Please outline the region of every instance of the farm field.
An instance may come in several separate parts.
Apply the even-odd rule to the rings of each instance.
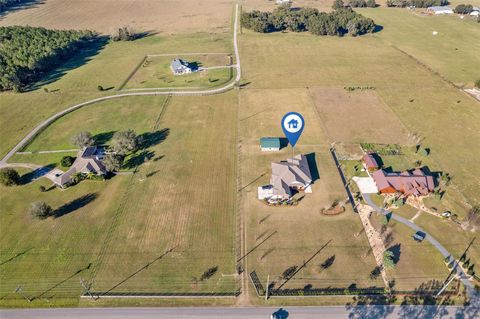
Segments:
[[[247,251],[254,249],[247,257],[247,266],[248,272],[256,271],[262,283],[266,283],[267,275],[275,282],[275,288],[280,287],[282,282],[280,277],[287,268],[294,266],[299,267],[324,245],[331,241],[315,258],[282,288],[302,288],[310,284],[312,288],[325,288],[330,287],[345,288],[355,283],[360,288],[375,286],[383,287],[381,280],[368,280],[369,273],[376,266],[372,255],[362,258],[369,246],[365,236],[353,236],[363,228],[357,215],[353,213],[350,204],[345,205],[346,212],[337,216],[325,216],[320,213],[321,208],[328,208],[334,200],[346,201],[346,194],[329,150],[329,144],[316,115],[314,107],[306,89],[286,89],[280,90],[258,89],[245,89],[240,92],[240,154],[241,190],[239,194],[241,199],[240,210],[247,215]],[[282,136],[279,125],[282,115],[288,111],[296,111],[301,113],[307,122],[301,139],[295,148],[295,153],[313,154],[320,178],[314,182],[312,194],[308,194],[294,207],[278,207],[268,206],[257,199],[257,186],[268,184],[271,171],[270,165],[272,161],[284,160],[292,155],[291,147],[285,148],[279,152],[267,153],[260,151],[259,138],[263,136]],[[320,264],[335,254],[335,263],[329,268],[322,271]],[[275,232],[272,238],[267,237]]]
[[[177,56],[149,56],[128,81],[122,89],[125,90],[143,88],[180,88],[184,89],[193,88],[197,89],[204,88],[208,88],[221,86],[230,81],[234,72],[232,68],[217,68],[201,70],[193,73],[176,76],[172,73],[170,65],[173,58],[180,58],[183,60],[202,68],[219,67],[223,67],[231,64],[230,59],[226,54],[185,55],[184,55],[181,54]]]
[[[91,29],[106,34],[111,34],[118,28],[127,25],[141,32],[159,32],[163,34],[170,34],[204,32],[229,33],[233,1],[209,0],[198,2],[175,0],[142,0],[138,1],[118,0],[104,0],[100,1],[92,0],[73,1],[55,0],[48,0],[43,3],[36,4],[27,9],[15,11],[10,13],[0,21],[0,25],[27,25],[59,29]]]

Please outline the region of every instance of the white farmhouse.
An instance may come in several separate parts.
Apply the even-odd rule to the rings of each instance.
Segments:
[[[180,75],[185,74],[192,73],[192,67],[190,67],[189,63],[179,58],[175,58],[171,63],[171,69],[174,75]]]

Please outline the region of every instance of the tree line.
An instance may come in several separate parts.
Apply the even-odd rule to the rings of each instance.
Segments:
[[[355,36],[373,32],[376,26],[373,20],[353,11],[351,8],[339,8],[332,12],[326,13],[313,8],[306,7],[300,8],[292,8],[290,4],[278,6],[273,12],[263,12],[255,10],[254,11],[242,13],[241,20],[243,27],[250,29],[256,32],[265,33],[287,30],[295,32],[299,32],[308,31],[316,35],[331,35],[342,36],[346,34]]]
[[[425,8],[433,6],[444,6],[449,4],[449,0],[387,0],[386,4],[387,4],[388,7],[399,7],[403,8],[409,6],[407,7]]]
[[[27,86],[37,80],[41,74],[50,70],[69,58],[78,50],[87,44],[89,40],[94,39],[95,35],[92,31],[58,30],[49,30],[41,27],[19,26],[0,27],[0,91],[9,90],[21,91]]]

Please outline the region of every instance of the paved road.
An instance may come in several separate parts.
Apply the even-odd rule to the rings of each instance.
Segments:
[[[237,37],[238,19],[239,7],[237,3],[236,8],[234,24],[233,39],[234,50],[236,61],[236,78],[231,82],[222,87],[207,90],[185,91],[171,90],[173,91],[162,91],[136,92],[119,94],[97,98],[71,106],[64,110],[55,114],[38,125],[29,133],[11,150],[7,154],[0,162],[0,168],[5,166],[8,160],[18,151],[24,147],[37,135],[44,129],[56,120],[69,113],[85,106],[108,100],[134,96],[168,95],[179,96],[195,96],[219,94],[231,89],[240,81],[241,75],[241,69],[240,58],[238,48]]]
[[[370,194],[362,193],[362,195],[368,205],[375,209],[378,212],[384,215],[391,215],[391,218],[397,221],[402,223],[411,228],[414,232],[419,231],[424,232],[426,235],[425,239],[429,242],[446,258],[452,255],[434,238],[430,234],[414,223],[407,219],[393,213],[383,208],[378,207],[370,198]],[[479,294],[475,290],[473,284],[469,281],[466,275],[459,266],[455,268],[458,275],[459,275],[468,292],[470,297],[476,300],[480,305],[480,298]]]
[[[200,318],[207,319],[268,319],[272,313],[279,310],[278,308],[217,308],[213,307],[207,308],[203,307],[199,308],[189,307],[191,308],[71,308],[16,310],[0,310],[0,318],[5,319],[62,319],[66,318],[85,319],[186,319]],[[341,306],[329,306],[327,307],[288,307],[281,311],[284,319],[329,319],[362,318],[368,319],[379,318],[396,318],[409,319],[420,318],[424,319],[433,318],[454,318],[471,319],[478,318],[478,308],[423,306],[367,306],[348,308]]]

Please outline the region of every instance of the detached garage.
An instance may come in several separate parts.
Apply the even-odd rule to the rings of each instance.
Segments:
[[[262,137],[260,140],[260,144],[262,152],[263,151],[279,151],[281,147],[281,145],[280,138],[276,137]]]

